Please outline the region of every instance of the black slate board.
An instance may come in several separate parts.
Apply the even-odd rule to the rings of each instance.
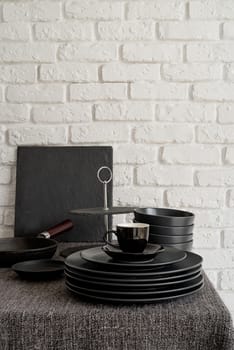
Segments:
[[[65,219],[70,218],[76,226],[71,230],[55,238],[61,241],[101,241],[105,231],[104,220],[103,216],[99,215],[90,217],[85,217],[81,215],[71,215],[70,210],[76,208],[103,207],[103,185],[98,182],[97,175],[97,170],[102,166],[107,166],[113,169],[113,152],[112,147],[107,146],[83,147],[50,147],[24,146],[18,148],[17,155],[16,203],[15,206],[15,236],[31,236],[36,234]],[[108,185],[108,206],[112,206],[112,181]]]

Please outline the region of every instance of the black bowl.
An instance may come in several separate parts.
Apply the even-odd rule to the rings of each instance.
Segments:
[[[180,236],[185,235],[189,235],[193,233],[194,229],[194,225],[182,226],[178,226],[176,227],[168,226],[150,225],[150,233],[154,234],[165,235],[176,235]],[[133,220],[134,222],[138,222],[139,221]]]
[[[175,244],[188,242],[192,240],[193,238],[193,234],[188,235],[176,236],[164,235],[160,235],[152,234],[150,231],[150,235],[149,239],[154,243],[166,245],[164,244]]]
[[[164,244],[164,246],[174,247],[175,248],[185,251],[191,251],[192,249],[193,244],[193,240],[183,243],[173,244]],[[150,238],[149,241],[149,242],[153,243]]]
[[[147,223],[151,225],[170,226],[186,226],[193,225],[194,221],[194,215],[193,213],[180,210],[177,210],[165,208],[139,208],[134,210],[134,213],[136,221],[138,221],[142,223]]]
[[[183,243],[175,244],[168,244],[166,245],[172,247],[185,251],[191,251],[192,249],[193,244],[193,240],[191,240],[191,241]]]

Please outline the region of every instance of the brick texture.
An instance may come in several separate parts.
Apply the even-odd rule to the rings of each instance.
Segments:
[[[143,206],[166,206],[186,209],[195,212],[194,249],[204,257],[206,272],[234,315],[234,287],[233,283],[234,265],[234,44],[234,0],[152,0],[148,1],[114,0],[19,0],[5,0],[0,2],[0,237],[13,235],[16,168],[16,151],[18,145],[77,145],[112,145],[114,152],[114,203],[118,205]]]

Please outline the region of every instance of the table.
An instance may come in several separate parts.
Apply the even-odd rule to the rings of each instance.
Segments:
[[[11,269],[1,268],[0,273],[0,350],[200,350],[234,350],[234,336],[230,314],[214,289],[207,277],[205,277],[205,286],[199,293],[173,301],[158,304],[142,305],[111,305],[97,304],[83,301],[66,291],[63,278],[58,280],[46,282],[34,282],[21,280]]]

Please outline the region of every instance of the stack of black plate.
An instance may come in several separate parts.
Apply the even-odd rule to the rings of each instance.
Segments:
[[[201,289],[203,285],[202,266],[202,259],[199,255],[169,247],[161,249],[157,245],[153,254],[153,245],[149,245],[144,252],[144,258],[141,253],[136,254],[132,253],[124,253],[117,249],[107,246],[101,247],[97,247],[84,250],[73,254],[68,257],[65,262],[65,267],[66,285],[67,289],[78,296],[102,302],[131,303],[149,303],[169,300],[192,294]],[[141,255],[140,259],[137,255]]]
[[[193,240],[194,218],[194,213],[178,210],[164,208],[139,208],[134,211],[135,218],[134,222],[148,223],[150,226],[150,234],[149,241],[151,242],[174,247],[180,249],[188,251],[192,250]]]

